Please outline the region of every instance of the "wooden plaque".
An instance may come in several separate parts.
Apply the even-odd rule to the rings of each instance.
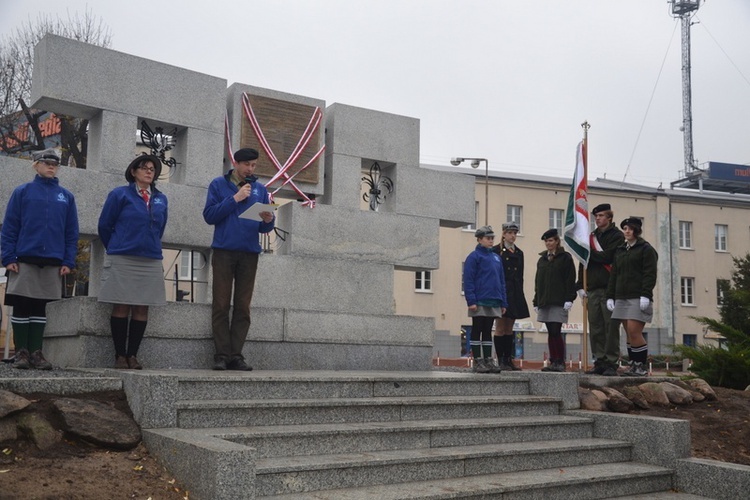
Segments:
[[[261,96],[247,95],[261,130],[271,150],[283,166],[299,142],[313,115],[315,107]],[[300,156],[286,172],[293,177],[295,183],[306,183],[317,184],[319,177],[319,163],[323,157],[322,155],[303,171],[295,176],[321,148],[321,131],[325,129],[323,118]],[[269,178],[275,175],[278,171],[262,146],[243,109],[241,127],[240,148],[249,147],[259,151],[260,156],[255,174],[261,177]],[[270,187],[277,187],[285,181],[281,178]]]

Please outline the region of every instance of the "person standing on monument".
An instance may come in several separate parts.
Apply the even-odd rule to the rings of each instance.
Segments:
[[[6,269],[7,282],[5,304],[13,307],[11,318],[15,353],[14,368],[23,369],[34,368],[42,370],[52,370],[52,364],[44,358],[42,351],[44,330],[46,325],[46,303],[62,298],[62,277],[70,273],[75,267],[79,229],[75,199],[72,193],[60,186],[57,176],[60,158],[52,148],[32,153],[32,166],[36,173],[34,180],[14,189],[8,203],[0,234],[0,246],[2,250],[2,264]]]
[[[576,277],[576,271],[572,256],[562,246],[557,228],[552,228],[545,232],[541,238],[544,242],[546,250],[540,253],[535,279],[535,292],[533,300],[533,305],[537,315],[537,321],[545,323],[548,334],[548,345],[550,356],[550,364],[541,371],[564,372],[566,351],[565,341],[562,335],[562,324],[568,322],[568,314],[576,297],[575,281]]]
[[[161,240],[168,220],[168,204],[166,196],[156,188],[156,181],[162,171],[162,164],[159,158],[153,155],[141,154],[128,165],[125,174],[128,185],[115,188],[108,195],[101,212],[98,223],[98,234],[106,251],[98,301],[113,304],[110,320],[111,332],[115,350],[115,369],[142,369],[137,354],[147,326],[149,307],[166,305],[166,297],[162,264],[163,258]]]
[[[595,207],[592,211],[595,221],[596,228],[590,235],[590,255],[587,268],[579,264],[578,271],[577,294],[583,300],[587,300],[587,311],[591,351],[595,360],[593,368],[585,373],[608,376],[617,376],[617,363],[620,355],[619,344],[619,321],[611,319],[611,313],[606,305],[606,293],[616,249],[625,242],[623,234],[613,222],[613,212],[610,204],[605,203]],[[586,288],[584,291],[583,272],[587,273]]]
[[[475,249],[465,260],[463,274],[463,284],[465,297],[468,307],[468,314],[472,319],[471,346],[473,357],[475,361],[474,371],[478,373],[497,373],[501,371],[500,367],[495,365],[492,358],[492,332],[495,319],[501,317],[505,314],[507,305],[504,270],[500,257],[492,249],[495,235],[491,226],[483,226],[474,231],[478,243]]]
[[[254,176],[259,156],[258,151],[251,148],[242,148],[233,153],[235,168],[224,175],[216,178],[209,185],[203,216],[206,223],[214,226],[212,261],[213,278],[212,287],[212,331],[215,347],[213,370],[253,370],[245,361],[242,351],[251,322],[250,307],[253,294],[259,255],[262,251],[259,239],[259,233],[268,233],[274,229],[275,215],[269,211],[260,212],[260,221],[239,216],[255,203],[269,204],[270,198],[265,186]],[[230,306],[232,310],[231,322],[229,316]]]
[[[630,364],[630,369],[621,375],[626,376],[647,376],[648,347],[643,332],[645,324],[653,319],[653,290],[656,285],[658,253],[642,236],[642,220],[636,217],[630,217],[623,220],[620,225],[623,231],[625,242],[616,249],[612,271],[607,290],[607,307],[612,313],[612,318],[621,321],[627,335],[627,347]]]
[[[508,304],[505,314],[496,320],[496,333],[493,338],[500,368],[504,370],[521,370],[512,363],[514,355],[514,336],[513,327],[516,319],[529,318],[529,310],[524,292],[524,253],[514,244],[520,227],[514,221],[502,225],[502,242],[491,249],[500,256],[503,265],[507,300]]]

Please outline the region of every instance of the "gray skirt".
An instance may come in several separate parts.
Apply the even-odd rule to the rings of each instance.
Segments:
[[[502,317],[502,311],[500,307],[492,307],[477,305],[477,310],[468,312],[469,317],[495,317],[497,318]]]
[[[645,323],[651,322],[653,315],[653,301],[651,301],[645,311],[640,310],[640,298],[635,298],[631,299],[619,299],[615,300],[615,308],[612,313],[612,319],[623,320],[636,320]]]
[[[539,308],[537,312],[537,321],[544,323],[548,322],[567,323],[568,321],[568,311],[565,311],[562,306],[545,306]]]
[[[160,306],[166,304],[165,284],[162,275],[162,260],[122,255],[107,255],[104,259],[104,264],[101,279],[101,284],[98,301],[108,303],[129,305]]]
[[[19,271],[18,273],[7,271],[6,300],[6,305],[12,305],[12,297],[7,297],[8,295],[15,296],[21,296],[35,299],[52,300],[59,300],[62,296],[62,278],[60,274],[60,266],[51,265],[40,267],[38,265],[25,263],[18,263]]]

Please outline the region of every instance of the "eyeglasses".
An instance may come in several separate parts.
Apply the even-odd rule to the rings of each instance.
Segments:
[[[153,167],[149,167],[141,166],[137,168],[147,172],[155,172],[156,169]]]

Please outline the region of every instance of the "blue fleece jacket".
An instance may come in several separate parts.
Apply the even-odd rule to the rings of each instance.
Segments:
[[[478,244],[475,249],[467,258],[464,264],[463,281],[465,298],[468,306],[476,305],[481,301],[500,300],[500,307],[507,307],[507,303],[504,271],[502,262],[499,255],[490,248],[486,248]]]
[[[268,223],[238,217],[254,203],[269,203],[269,196],[265,186],[256,181],[252,183],[251,196],[238,203],[232,198],[240,189],[231,181],[232,169],[226,175],[215,178],[209,185],[206,202],[203,212],[205,222],[214,226],[214,234],[211,248],[260,254],[262,250],[259,239],[259,233],[267,233],[273,230],[275,219]]]
[[[128,185],[117,187],[110,192],[106,200],[99,218],[98,227],[98,233],[108,255],[124,255],[142,257],[161,260],[163,258],[161,240],[168,220],[168,205],[166,196],[156,189],[152,188],[149,204],[146,204],[137,190],[135,182]]]
[[[0,235],[0,247],[2,247],[2,264],[6,266],[19,261],[19,257],[33,257],[59,260],[61,264],[74,269],[79,233],[77,210],[74,196],[67,190],[61,187],[57,178],[48,179],[37,175],[32,182],[21,185],[14,190],[9,200]]]

